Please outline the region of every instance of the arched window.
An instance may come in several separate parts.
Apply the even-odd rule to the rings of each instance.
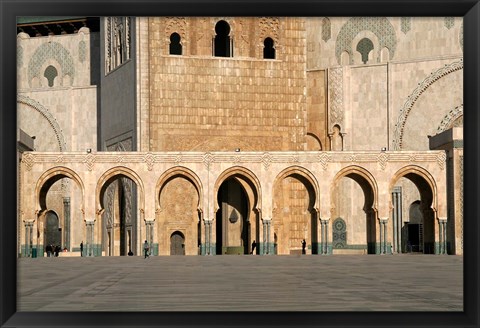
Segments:
[[[182,51],[181,38],[179,34],[177,33],[172,33],[170,37],[170,49],[169,53],[172,55],[182,55]]]
[[[215,29],[216,35],[214,39],[214,56],[219,57],[233,57],[233,44],[231,39],[229,35],[230,33],[230,27],[228,23],[222,20],[216,24]]]
[[[47,67],[44,73],[44,77],[47,78],[49,87],[53,87],[54,85],[54,80],[58,75],[58,73],[55,67],[50,65],[50,66]]]
[[[357,45],[356,49],[362,56],[362,61],[365,65],[367,63],[369,58],[369,54],[374,48],[373,44],[371,40],[367,38],[362,38]]]
[[[268,37],[264,40],[264,59],[275,59],[275,53],[274,42],[272,38]]]

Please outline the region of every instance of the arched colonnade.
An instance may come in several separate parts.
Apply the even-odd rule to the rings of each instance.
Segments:
[[[257,244],[254,254],[301,254],[302,240],[306,240],[306,254],[326,254],[357,249],[369,254],[384,254],[403,251],[394,245],[398,239],[399,223],[392,220],[396,209],[393,191],[399,179],[408,179],[417,188],[424,217],[424,243],[434,254],[446,253],[447,235],[445,230],[447,225],[445,155],[442,151],[422,152],[226,152],[142,153],[138,152],[56,153],[24,153],[21,165],[21,244],[23,249],[44,247],[45,237],[40,231],[45,224],[48,208],[45,199],[50,187],[61,179],[70,179],[79,191],[80,217],[71,217],[72,221],[82,221],[82,231],[71,231],[72,245],[84,243],[84,254],[88,256],[109,255],[105,226],[105,193],[109,184],[119,178],[131,180],[136,187],[136,204],[132,234],[129,246],[135,254],[141,254],[143,241],[147,240],[154,255],[182,255],[247,254],[252,253],[252,242]]]

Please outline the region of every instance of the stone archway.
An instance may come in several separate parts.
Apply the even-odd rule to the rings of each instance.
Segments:
[[[398,252],[408,252],[417,251],[426,254],[437,254],[446,250],[446,239],[439,240],[436,236],[440,233],[446,235],[445,231],[438,231],[435,221],[437,210],[437,190],[435,181],[428,171],[421,167],[413,165],[410,165],[401,169],[395,173],[390,184],[390,190],[392,194],[392,203],[393,207],[392,218],[393,225],[392,225],[394,240],[397,240],[397,246],[393,249]],[[412,233],[418,234],[418,237],[411,236]],[[416,205],[412,209],[412,204]]]
[[[37,227],[37,236],[36,247],[38,256],[42,256],[46,246],[45,233],[47,226],[47,214],[53,211],[57,218],[60,236],[54,239],[59,242],[62,249],[66,247],[68,251],[76,251],[83,235],[83,227],[85,198],[84,195],[85,188],[82,180],[78,174],[69,168],[61,166],[56,166],[46,171],[38,178],[35,189],[35,207]],[[73,180],[73,183],[66,189],[67,181]]]
[[[333,253],[370,254],[384,253],[386,250],[386,238],[381,236],[377,236],[377,228],[377,213],[378,191],[377,184],[372,174],[362,167],[356,166],[349,166],[337,173],[333,181],[331,189],[331,200],[332,198],[331,213],[332,217],[336,219],[341,218],[346,227],[341,227],[342,233],[345,233],[346,239],[340,248],[333,245]],[[331,233],[336,233],[333,229]]]
[[[222,173],[215,183],[214,194],[216,198],[215,207],[215,242],[216,254],[249,254],[251,250],[251,241],[260,241],[260,205],[261,193],[259,180],[252,172],[242,167],[236,166]]]
[[[144,187],[141,178],[132,170],[126,167],[118,166],[110,169],[101,176],[97,183],[95,196],[97,209],[97,215],[96,222],[91,221],[87,222],[87,247],[93,248],[90,252],[96,256],[103,254],[110,256],[126,256],[131,249],[135,254],[140,254],[140,241],[139,230],[142,218],[138,217],[143,213],[144,203]],[[133,211],[135,202],[137,201],[137,195],[132,187],[134,183],[137,188],[139,203],[138,205],[139,211]],[[113,189],[108,187],[114,185]]]
[[[319,189],[318,184],[313,174],[304,168],[297,166],[284,169],[276,178],[273,185],[273,215],[274,233],[277,237],[275,248],[278,254],[301,254],[302,250],[302,241],[305,240],[308,246],[307,254],[319,254],[318,223],[318,201]]]

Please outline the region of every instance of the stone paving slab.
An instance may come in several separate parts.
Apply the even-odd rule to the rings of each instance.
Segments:
[[[17,297],[17,311],[463,311],[463,256],[420,255],[310,256],[248,256],[161,256],[144,259],[140,257],[22,258],[18,260]]]

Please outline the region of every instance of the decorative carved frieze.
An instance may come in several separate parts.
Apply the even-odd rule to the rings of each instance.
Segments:
[[[338,124],[341,128],[345,127],[343,125],[344,114],[343,107],[343,69],[340,67],[336,68],[328,69],[329,89],[328,88],[329,96],[329,131],[333,130],[334,125]]]
[[[182,44],[187,37],[187,21],[185,17],[166,17],[165,30],[165,35],[167,42],[170,42],[170,35],[173,33],[178,33],[182,40]]]

